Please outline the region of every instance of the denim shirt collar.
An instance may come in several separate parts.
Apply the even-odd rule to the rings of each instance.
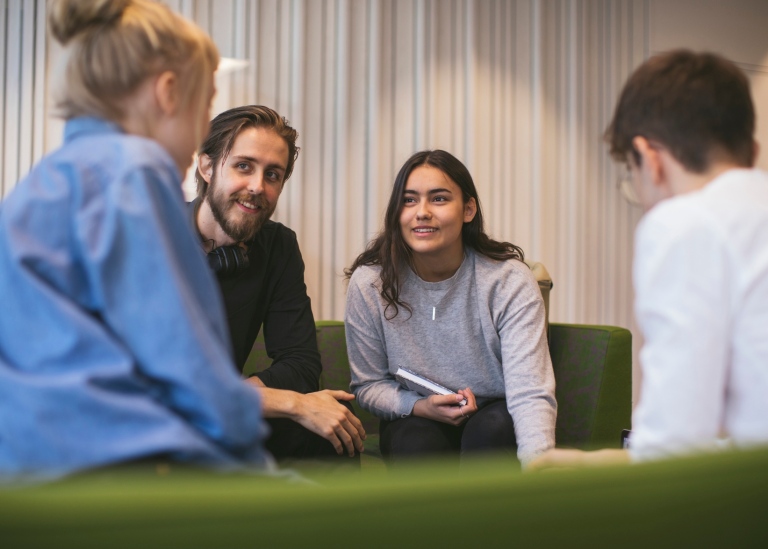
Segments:
[[[116,123],[105,119],[91,116],[83,116],[70,119],[66,121],[64,131],[64,141],[69,142],[74,139],[81,136],[105,133],[125,133],[123,129]]]

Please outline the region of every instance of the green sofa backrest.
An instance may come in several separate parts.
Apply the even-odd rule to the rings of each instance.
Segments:
[[[556,428],[556,439],[558,446],[568,446],[581,448],[608,447],[621,447],[621,429],[629,429],[631,424],[632,372],[632,354],[631,333],[627,329],[610,326],[550,323],[549,348],[556,380],[556,397],[558,404],[558,418]]]

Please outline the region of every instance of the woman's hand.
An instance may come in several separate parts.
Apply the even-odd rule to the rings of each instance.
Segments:
[[[457,394],[445,395],[432,395],[426,398],[418,400],[415,404],[413,410],[413,416],[423,417],[456,426],[459,426],[478,410],[475,397],[470,388],[459,390]],[[461,401],[465,399],[468,401],[465,405],[460,405]]]

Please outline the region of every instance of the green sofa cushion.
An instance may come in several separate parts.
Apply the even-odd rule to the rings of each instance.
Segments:
[[[642,465],[550,473],[527,474],[516,472],[505,459],[485,459],[468,463],[459,470],[433,460],[377,475],[350,473],[308,484],[243,475],[223,475],[172,468],[160,477],[151,470],[135,471],[107,470],[47,486],[0,492],[0,546],[11,548],[150,548],[343,547],[621,547],[767,547],[768,541],[765,512],[768,501],[768,449],[740,453],[736,452]]]

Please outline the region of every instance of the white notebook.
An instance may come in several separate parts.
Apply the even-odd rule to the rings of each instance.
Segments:
[[[423,396],[429,396],[433,394],[441,395],[456,394],[456,392],[445,387],[429,379],[403,367],[399,367],[395,374],[395,378],[408,389],[416,392]],[[465,399],[458,403],[461,406],[466,405],[467,401]]]

